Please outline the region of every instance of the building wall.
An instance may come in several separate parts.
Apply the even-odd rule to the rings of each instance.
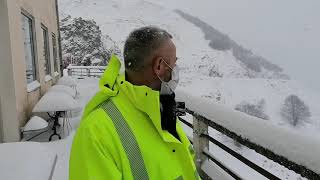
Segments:
[[[7,1],[5,0],[0,0],[0,61],[1,65],[0,66],[0,99],[0,142],[19,141],[20,137],[19,130],[19,126],[18,122],[16,105],[15,86],[14,80],[13,65],[11,60],[12,56],[10,36],[9,27]]]
[[[50,87],[59,76],[54,77],[53,47],[52,49],[52,33],[54,33],[58,41],[58,29],[57,25],[55,0],[0,0],[1,2],[6,4],[7,10],[7,20],[8,24],[6,27],[8,28],[7,39],[11,43],[5,44],[0,40],[0,46],[10,47],[11,53],[7,53],[12,57],[7,57],[8,64],[11,63],[12,77],[7,83],[12,83],[11,92],[14,92],[15,98],[14,98],[16,109],[16,117],[12,121],[16,120],[19,124],[19,126],[23,126],[30,117],[32,109],[41,97]],[[24,46],[24,41],[22,29],[21,12],[23,11],[29,14],[34,18],[35,44],[36,67],[37,81],[41,84],[40,88],[36,89],[32,92],[27,93],[26,68]],[[52,80],[45,82],[45,75],[43,51],[42,34],[41,24],[45,25],[48,30],[50,56],[51,72]],[[4,66],[1,63],[1,67],[9,67],[8,65]],[[3,12],[1,8],[1,13],[6,14]],[[59,52],[58,46],[56,51]],[[6,129],[5,125],[2,129]],[[59,60],[58,61],[58,69],[59,67]],[[59,59],[59,55],[57,55],[58,59]],[[59,68],[57,72],[60,72]],[[7,92],[8,88],[6,88]]]

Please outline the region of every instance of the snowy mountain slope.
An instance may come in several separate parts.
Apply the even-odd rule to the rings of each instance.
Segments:
[[[81,17],[95,20],[101,27],[103,33],[109,35],[120,47],[122,49],[124,42],[129,32],[136,28],[147,25],[154,25],[159,26],[169,31],[174,36],[174,40],[177,46],[178,54],[179,58],[183,61],[182,66],[188,72],[201,72],[201,75],[209,75],[210,68],[215,64],[216,68],[226,77],[248,77],[248,69],[243,68],[237,59],[233,57],[232,53],[214,50],[208,46],[209,41],[205,40],[202,31],[198,28],[185,20],[179,15],[172,11],[146,1],[128,1],[125,4],[120,1],[84,0],[70,0],[72,1],[60,0],[60,8],[63,16],[69,14],[75,17]]]
[[[131,31],[136,28],[147,25],[154,25],[159,26],[169,31],[174,37],[174,41],[177,47],[177,55],[180,59],[178,62],[181,68],[180,83],[179,88],[191,92],[200,97],[206,97],[214,101],[216,94],[220,94],[223,100],[222,103],[232,108],[237,104],[244,100],[251,102],[264,98],[267,106],[266,111],[272,122],[282,125],[286,124],[280,120],[279,111],[285,97],[291,94],[296,94],[309,105],[312,115],[310,122],[314,125],[307,125],[301,128],[310,133],[320,130],[319,122],[320,116],[319,95],[304,88],[297,83],[293,81],[275,78],[273,71],[262,68],[259,76],[247,68],[236,58],[231,50],[220,51],[210,47],[210,40],[206,40],[205,35],[201,29],[192,23],[188,21],[172,10],[150,2],[139,0],[120,0],[116,1],[108,0],[59,0],[60,14],[63,16],[70,15],[74,17],[80,17],[90,19],[94,19],[100,27],[104,35],[108,35],[122,50],[126,38]],[[263,78],[252,78],[253,77],[265,77]]]
[[[264,78],[285,79],[289,79],[288,75],[283,74],[283,69],[276,65],[271,63],[264,58],[255,54],[251,51],[243,47],[234,41],[230,39],[227,35],[222,33],[213,27],[196,17],[186,13],[180,10],[175,10],[176,14],[177,13],[186,20],[190,22],[201,29],[204,35],[205,39],[210,41],[209,44],[210,47],[216,50],[223,51],[231,51],[233,56],[236,58],[243,67],[245,69],[248,71],[248,77],[253,78],[259,78],[257,77]]]

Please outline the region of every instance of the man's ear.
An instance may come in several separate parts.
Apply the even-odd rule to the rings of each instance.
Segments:
[[[153,66],[152,66],[154,73],[158,74],[156,75],[161,75],[162,73],[161,61],[164,59],[161,57],[155,57],[153,61]]]

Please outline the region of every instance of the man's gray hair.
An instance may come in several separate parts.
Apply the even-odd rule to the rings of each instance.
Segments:
[[[124,47],[124,56],[125,68],[132,71],[138,72],[142,70],[145,66],[146,62],[146,58],[151,57],[149,56],[162,45],[162,43],[172,38],[172,35],[170,34],[166,31],[157,27],[153,26],[146,26],[148,27],[143,27],[135,30],[130,33],[129,36],[126,41]]]

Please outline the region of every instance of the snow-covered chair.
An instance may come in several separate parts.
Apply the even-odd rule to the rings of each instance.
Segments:
[[[17,143],[8,143],[0,144],[0,179],[3,180],[51,180],[53,175],[58,157],[56,153],[43,144],[35,142],[19,142]]]
[[[48,112],[67,111],[77,110],[81,109],[78,102],[70,95],[67,93],[59,91],[50,91],[46,93],[43,96],[35,106],[33,110],[33,112],[43,112],[47,113]]]
[[[64,92],[68,94],[74,98],[75,98],[77,94],[75,89],[71,88],[70,86],[62,85],[55,85],[51,87],[48,92]]]
[[[37,116],[33,116],[26,124],[21,130],[22,134],[22,139],[26,141],[28,141],[42,134],[48,130],[48,122],[42,118]],[[25,134],[28,134],[32,136],[30,137],[25,137]]]
[[[63,85],[68,86],[72,88],[76,91],[76,94],[78,94],[77,87],[77,81],[73,78],[70,76],[62,76],[64,77],[60,78],[56,84],[57,85]]]
[[[80,107],[78,102],[70,95],[64,92],[60,91],[49,91],[43,96],[35,106],[32,112],[35,113],[46,113],[50,116],[53,121],[53,134],[49,137],[49,141],[51,141],[53,136],[58,136],[59,140],[61,138],[60,134],[57,131],[57,127],[60,127],[59,118],[63,117],[63,124],[62,122],[63,128],[67,126],[68,131],[71,130],[71,126],[69,120],[68,114],[73,111],[77,111],[81,110],[81,107]]]

